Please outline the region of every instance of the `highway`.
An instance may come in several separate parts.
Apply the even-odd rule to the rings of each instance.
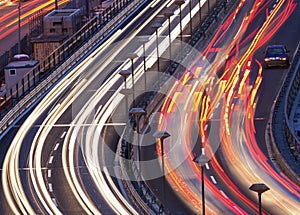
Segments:
[[[204,154],[210,158],[209,163],[205,165],[205,182],[206,186],[207,210],[209,214],[253,214],[258,212],[256,201],[258,195],[248,189],[253,183],[265,183],[271,189],[263,195],[264,212],[268,214],[296,214],[299,209],[299,186],[284,175],[271,160],[266,139],[266,128],[270,115],[271,107],[284,79],[287,69],[263,69],[263,51],[267,44],[280,43],[286,44],[293,54],[299,41],[298,37],[294,35],[294,20],[299,20],[298,10],[299,6],[293,1],[256,1],[252,2],[241,2],[238,9],[232,13],[220,28],[214,38],[202,53],[188,69],[180,81],[175,82],[161,109],[159,129],[168,131],[171,137],[164,141],[167,176],[168,181],[185,201],[199,214],[202,208],[201,199],[200,167],[192,161],[195,154]]]
[[[201,171],[198,165],[192,161],[196,154],[205,154],[210,160],[205,166],[206,209],[208,214],[257,214],[257,195],[248,189],[252,183],[266,183],[270,190],[263,194],[263,211],[267,214],[296,214],[299,210],[299,186],[287,178],[270,158],[265,131],[268,123],[271,107],[284,79],[287,69],[283,68],[265,69],[262,63],[264,49],[267,44],[284,43],[294,53],[300,29],[295,28],[293,23],[300,18],[298,12],[300,7],[294,0],[282,1],[267,1],[257,0],[252,2],[242,0],[215,32],[213,38],[205,45],[198,43],[191,54],[181,62],[184,73],[179,77],[172,76],[159,88],[166,95],[158,109],[150,116],[149,127],[141,137],[142,151],[140,160],[147,160],[141,164],[141,171],[145,180],[161,177],[161,169],[154,169],[149,168],[154,162],[157,168],[160,164],[160,141],[157,145],[152,135],[156,130],[167,130],[172,136],[164,141],[165,149],[164,153],[166,177],[168,186],[165,205],[168,211],[176,210],[178,214],[191,213],[199,214],[202,206],[201,195]],[[42,100],[34,109],[18,123],[20,127],[11,129],[16,135],[7,134],[5,138],[7,150],[2,169],[2,186],[7,204],[0,207],[14,214],[33,214],[37,213],[58,214],[140,214],[142,209],[135,206],[122,185],[119,168],[118,142],[128,121],[128,108],[136,105],[134,99],[128,98],[128,105],[120,91],[125,88],[136,88],[133,97],[144,96],[144,77],[148,80],[150,91],[156,91],[155,84],[157,77],[162,78],[167,75],[148,72],[146,78],[143,69],[143,61],[141,57],[133,59],[133,65],[128,58],[128,53],[136,52],[139,56],[143,56],[143,47],[140,41],[146,35],[149,40],[147,47],[146,67],[153,71],[157,65],[156,61],[155,30],[148,27],[157,22],[164,23],[159,30],[159,53],[163,53],[168,45],[167,20],[163,16],[164,11],[173,9],[176,15],[172,19],[172,38],[180,46],[180,41],[174,39],[180,35],[179,21],[179,8],[174,6],[174,1],[161,1],[157,0],[145,7],[127,24],[65,76]],[[126,85],[118,72],[130,69],[134,65],[135,74],[128,77]],[[184,26],[188,26],[188,1],[183,6]],[[197,12],[197,4],[194,4],[193,17]],[[139,140],[139,135],[135,135],[133,140]],[[158,196],[164,191],[160,190]]]
[[[6,199],[13,214],[22,213],[47,213],[52,214],[71,213],[102,213],[137,214],[136,209],[131,206],[123,196],[117,187],[116,179],[111,179],[115,174],[112,165],[115,161],[115,154],[107,153],[106,144],[93,141],[98,140],[102,130],[107,118],[112,113],[107,111],[113,109],[123,96],[118,93],[123,87],[122,77],[118,74],[121,69],[129,69],[130,63],[126,55],[133,50],[141,50],[141,44],[137,42],[139,38],[138,34],[144,35],[143,30],[169,2],[163,1],[157,1],[144,8],[128,25],[121,29],[69,74],[46,95],[22,124],[12,141],[5,158],[2,173],[2,185]],[[85,140],[84,130],[87,126],[87,135],[93,132],[90,139]],[[156,40],[152,31],[150,36],[152,43]],[[154,54],[154,46],[149,46],[149,52]],[[155,63],[151,53],[149,62]],[[138,80],[141,73],[134,74]],[[128,34],[124,39],[124,32]],[[99,133],[92,130],[96,128]],[[179,31],[177,26],[177,36]],[[81,145],[80,140],[84,140]],[[69,198],[65,198],[66,193]]]

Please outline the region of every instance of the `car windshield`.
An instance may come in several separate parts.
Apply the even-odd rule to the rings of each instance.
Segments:
[[[285,52],[283,48],[277,47],[279,48],[269,48],[267,51],[267,53],[273,55],[280,54],[284,54]]]

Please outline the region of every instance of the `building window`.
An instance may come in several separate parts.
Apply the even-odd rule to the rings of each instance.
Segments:
[[[55,29],[54,28],[50,28],[50,32],[53,33],[55,32]]]
[[[9,75],[12,76],[16,76],[16,69],[10,69],[9,71]]]
[[[68,31],[68,29],[66,28],[62,28],[62,32],[65,33],[69,32]]]
[[[53,26],[62,25],[62,22],[53,22]]]

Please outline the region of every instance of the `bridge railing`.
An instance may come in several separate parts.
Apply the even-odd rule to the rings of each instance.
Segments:
[[[78,63],[90,52],[99,46],[102,41],[118,29],[117,28],[133,12],[142,6],[148,0],[114,0],[108,7],[90,20],[76,33],[57,48],[46,58],[40,62],[21,79],[16,85],[6,91],[2,102],[0,99],[0,135],[18,118],[27,111],[32,104],[40,100],[43,94],[55,83],[73,67]]]
[[[297,98],[300,88],[300,41],[294,54],[292,63],[290,66],[289,72],[286,77],[285,81],[282,86],[279,94],[277,97],[273,110],[273,114],[271,122],[271,127],[272,149],[274,153],[274,157],[279,165],[289,174],[291,178],[299,177],[300,173],[299,164],[300,164],[299,153],[300,146],[299,139],[295,133],[294,122],[295,109],[298,103]]]

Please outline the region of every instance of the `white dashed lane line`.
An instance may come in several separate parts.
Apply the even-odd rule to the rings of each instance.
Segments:
[[[65,137],[66,133],[66,131],[64,131],[60,138],[63,139]]]
[[[50,156],[49,160],[49,164],[52,164],[53,160],[54,157],[52,156]]]
[[[228,199],[228,197],[224,192],[223,190],[220,190],[221,194],[227,199]]]
[[[59,144],[58,142],[55,146],[54,150],[55,152],[58,148],[59,146]]]
[[[53,192],[53,190],[52,183],[50,183],[48,184],[49,188],[49,191],[52,192]]]
[[[235,204],[233,207],[237,212],[238,210],[239,214],[243,214],[243,213]]]
[[[217,182],[214,177],[215,176],[210,176],[211,179],[214,184],[217,184]]]
[[[57,206],[58,206],[57,202],[55,198],[52,198],[53,203]]]
[[[205,164],[207,170],[211,169],[210,168],[208,163]]]
[[[208,126],[208,124],[206,124],[204,128],[205,132],[207,130]]]
[[[52,173],[50,169],[48,171],[48,178],[52,177],[51,176],[51,172]]]

